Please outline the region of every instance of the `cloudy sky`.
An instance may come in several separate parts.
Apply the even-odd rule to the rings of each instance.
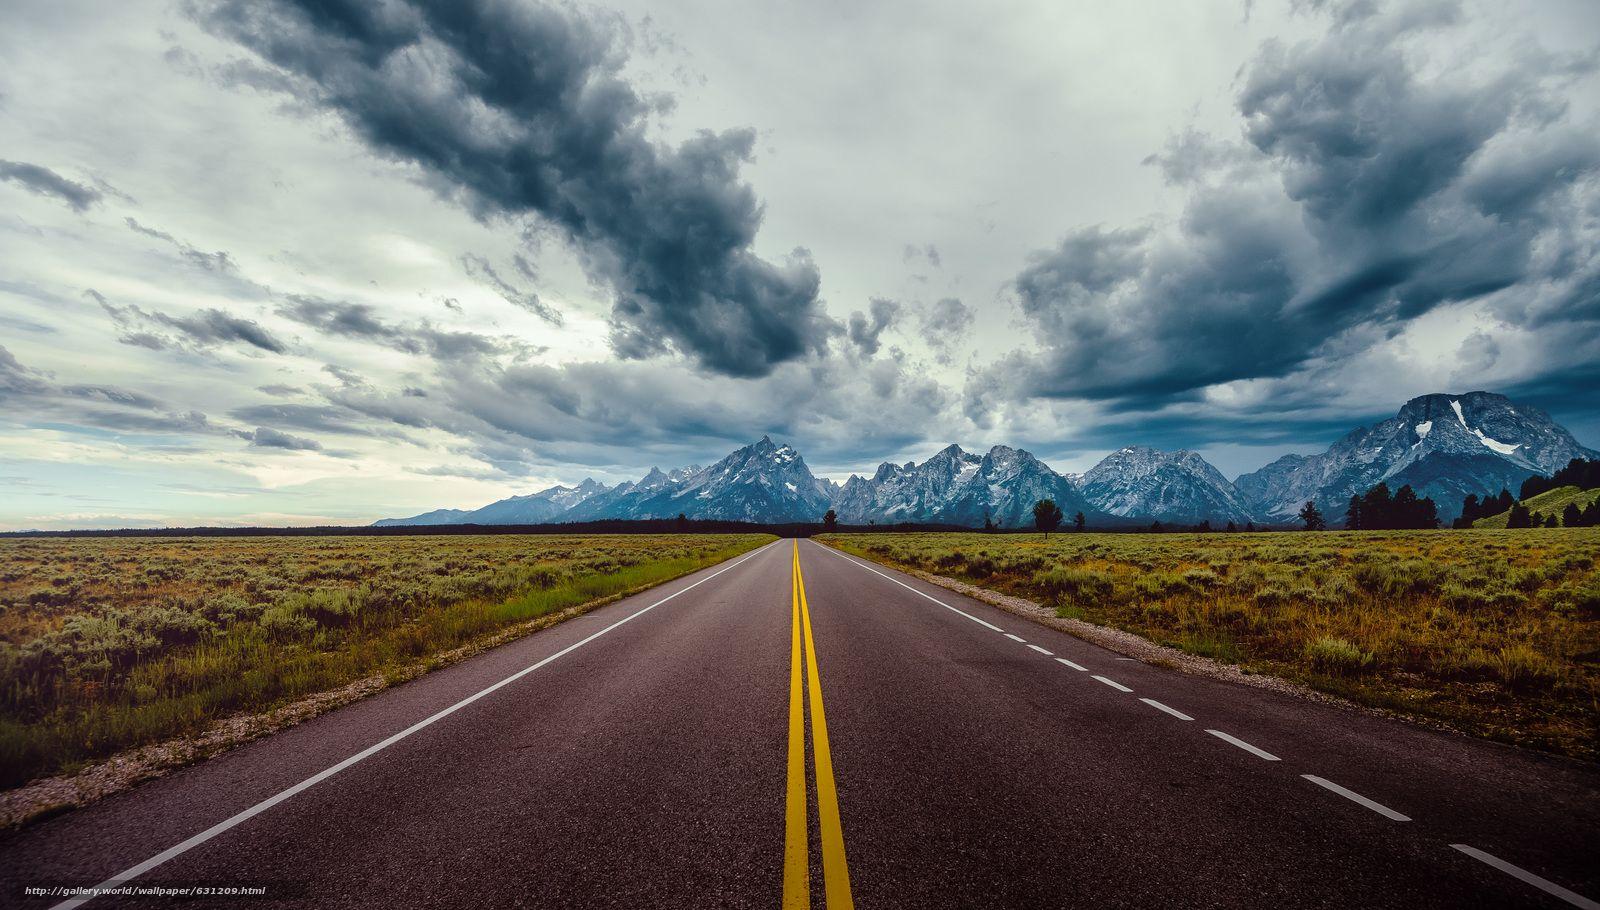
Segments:
[[[922,459],[947,443],[1024,446],[1061,470],[1081,470],[1126,443],[1199,450],[1231,477],[1289,451],[1312,452],[1422,393],[1490,389],[1545,408],[1592,446],[1600,434],[1600,6],[1588,0],[1361,2],[748,3],[725,0],[558,5],[517,2],[214,0],[11,0],[0,37],[0,529],[213,524],[354,523],[441,506],[469,506],[586,476],[612,481],[719,456],[766,433],[797,445],[816,472],[841,478],[885,460]]]

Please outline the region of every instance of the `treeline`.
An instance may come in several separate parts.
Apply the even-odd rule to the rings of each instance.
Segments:
[[[1567,466],[1558,470],[1549,478],[1536,474],[1522,483],[1518,499],[1525,500],[1557,488],[1568,486],[1574,486],[1581,490],[1588,490],[1600,487],[1600,460],[1572,459]]]
[[[1476,494],[1469,494],[1463,501],[1462,513],[1453,524],[1454,529],[1470,529],[1476,520],[1507,512],[1517,505],[1517,501],[1508,489],[1504,489],[1496,496],[1486,496],[1480,501]]]
[[[1547,527],[1600,527],[1600,499],[1581,508],[1575,503],[1568,503],[1559,515],[1552,513],[1541,515],[1528,507],[1525,502],[1550,491],[1572,486],[1584,491],[1600,488],[1600,460],[1573,459],[1551,476],[1534,475],[1523,482],[1516,498],[1505,488],[1496,496],[1485,496],[1481,501],[1477,495],[1468,495],[1463,501],[1462,515],[1452,526],[1456,528],[1471,528],[1476,520],[1506,513],[1508,529]]]
[[[1554,512],[1541,516],[1533,512],[1521,502],[1515,503],[1508,512],[1506,525],[1508,529],[1541,527],[1591,527],[1600,526],[1600,500],[1596,500],[1581,510],[1575,503],[1567,503],[1559,519]]]
[[[1363,495],[1351,495],[1345,517],[1345,527],[1350,530],[1435,529],[1439,523],[1437,504],[1431,498],[1419,497],[1409,484],[1392,493],[1386,483],[1380,482]]]

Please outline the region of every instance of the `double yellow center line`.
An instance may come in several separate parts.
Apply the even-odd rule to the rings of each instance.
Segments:
[[[802,641],[804,646],[805,688],[809,697],[824,885],[827,910],[849,910],[853,908],[824,710],[816,652],[796,539],[793,550],[791,656],[783,891],[784,910],[810,908],[809,848],[807,819],[808,805],[805,774],[805,730],[802,685]]]

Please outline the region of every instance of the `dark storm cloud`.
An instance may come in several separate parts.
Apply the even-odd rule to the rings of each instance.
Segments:
[[[502,369],[444,367],[424,397],[370,387],[325,390],[329,403],[373,421],[440,430],[471,442],[470,456],[510,474],[526,474],[532,465],[566,461],[600,466],[616,464],[620,455],[628,473],[636,463],[668,466],[713,461],[765,432],[805,440],[807,456],[853,459],[862,450],[898,449],[929,431],[949,404],[944,388],[892,356],[879,356],[860,370],[839,369],[841,359],[784,365],[763,380],[750,380],[682,369],[668,363],[604,362],[551,366],[523,363]],[[863,412],[875,415],[867,425],[860,423]]]
[[[902,308],[898,302],[881,298],[873,298],[869,304],[869,313],[857,311],[850,315],[847,325],[848,338],[864,356],[870,357],[876,354],[880,347],[880,337],[898,316]]]
[[[970,402],[1014,395],[1107,400],[1115,409],[1140,410],[1193,395],[1206,386],[1242,379],[1287,376],[1360,340],[1375,343],[1438,306],[1483,299],[1512,324],[1600,318],[1600,279],[1589,222],[1600,199],[1593,177],[1600,166],[1600,139],[1565,122],[1565,93],[1585,63],[1523,54],[1510,72],[1478,83],[1456,70],[1425,77],[1406,49],[1411,35],[1454,22],[1453,4],[1415,4],[1391,9],[1355,2],[1320,4],[1333,21],[1323,37],[1290,47],[1269,41],[1244,72],[1237,101],[1247,143],[1231,144],[1186,132],[1152,159],[1172,182],[1189,187],[1188,205],[1172,231],[1080,229],[1034,257],[1013,282],[1022,311],[1038,330],[1042,355],[1007,363],[1011,376],[983,375],[969,392]]]
[[[486,258],[472,254],[465,254],[460,259],[468,275],[492,287],[507,302],[524,309],[559,327],[564,321],[560,313],[542,301],[536,293],[518,288],[502,278]],[[516,255],[514,259],[519,271],[530,280],[537,280],[533,270],[522,256]]]
[[[0,346],[0,401],[5,401],[7,417],[19,420],[34,420],[121,432],[166,434],[175,433],[208,433],[216,431],[205,414],[197,410],[183,411],[168,410],[166,404],[155,397],[133,390],[98,384],[56,384],[50,372],[25,367],[6,347]]]
[[[956,298],[943,298],[934,303],[923,315],[922,330],[925,339],[937,346],[944,346],[963,337],[974,326],[975,316],[972,309]]]
[[[782,265],[762,260],[751,249],[763,213],[752,189],[738,179],[741,165],[751,157],[755,131],[703,132],[673,149],[650,140],[647,129],[655,105],[638,95],[620,76],[625,56],[611,23],[568,8],[498,3],[396,2],[379,7],[349,2],[217,0],[199,4],[196,15],[208,28],[249,48],[295,79],[297,97],[335,112],[378,153],[417,165],[442,193],[461,198],[483,218],[539,215],[578,243],[592,272],[615,290],[612,345],[625,358],[644,358],[676,349],[708,370],[736,376],[764,376],[778,364],[825,348],[834,327],[816,299],[821,277],[805,252],[798,250]]]
[[[74,423],[129,433],[180,434],[210,433],[215,429],[205,414],[199,411],[155,413],[95,410],[89,410],[74,415]]]
[[[42,375],[36,371],[22,365],[12,353],[0,344],[0,398],[8,398],[12,396],[33,395],[44,391],[47,387]]]
[[[83,293],[97,302],[123,333],[118,340],[126,344],[160,350],[169,348],[192,349],[210,348],[225,344],[241,344],[271,353],[282,354],[288,351],[287,346],[257,322],[232,315],[216,308],[207,308],[182,316],[174,316],[158,311],[147,311],[135,305],[117,306],[92,288]],[[156,333],[156,327],[176,331],[176,336]]]
[[[957,351],[965,349],[976,318],[973,310],[956,297],[941,298],[921,312],[920,329],[922,337],[933,351],[937,362],[948,365],[954,362]]]
[[[236,317],[217,309],[206,309],[181,317],[174,317],[159,313],[150,313],[151,317],[161,324],[178,331],[201,346],[228,343],[240,343],[273,353],[286,353],[287,347],[269,332],[254,321]]]
[[[160,240],[173,246],[185,260],[204,271],[235,276],[238,270],[230,255],[225,251],[205,252],[166,232],[146,226],[131,217],[127,217],[123,220],[130,230],[145,236]]]
[[[321,451],[322,445],[315,440],[286,433],[267,427],[261,426],[249,431],[234,431],[235,436],[249,441],[252,447],[278,449],[292,451]]]
[[[314,328],[325,335],[370,341],[408,353],[429,356],[442,361],[504,355],[529,356],[545,350],[508,336],[494,337],[468,332],[442,330],[425,321],[414,326],[385,322],[372,305],[330,300],[302,295],[288,295],[288,302],[277,310],[280,316]]]
[[[75,211],[84,212],[101,200],[103,194],[98,189],[71,181],[40,165],[6,160],[0,160],[0,180],[16,183],[32,193],[61,200]]]
[[[119,388],[96,385],[71,385],[60,387],[61,394],[88,401],[95,401],[129,407],[147,409],[159,409],[163,405],[159,400],[145,394]]]
[[[351,435],[372,435],[372,431],[359,423],[359,415],[345,408],[324,405],[265,404],[238,408],[231,411],[229,416],[248,424],[287,426],[304,431]]]

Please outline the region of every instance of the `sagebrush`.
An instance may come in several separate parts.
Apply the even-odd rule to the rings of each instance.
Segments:
[[[764,535],[617,535],[613,536],[455,535],[404,537],[99,538],[17,538],[0,540],[0,787],[20,784],[35,775],[195,729],[229,713],[262,709],[423,659],[515,623],[684,574],[772,540]]]
[[[1475,733],[1594,759],[1600,754],[1600,532],[1592,529],[1505,530],[1229,534],[1060,534],[1043,541],[1038,535],[959,533],[825,535],[821,540],[887,564],[932,572],[1045,603],[1067,616],[1122,628],[1174,647],[1287,677],[1373,705],[1439,718]]]

